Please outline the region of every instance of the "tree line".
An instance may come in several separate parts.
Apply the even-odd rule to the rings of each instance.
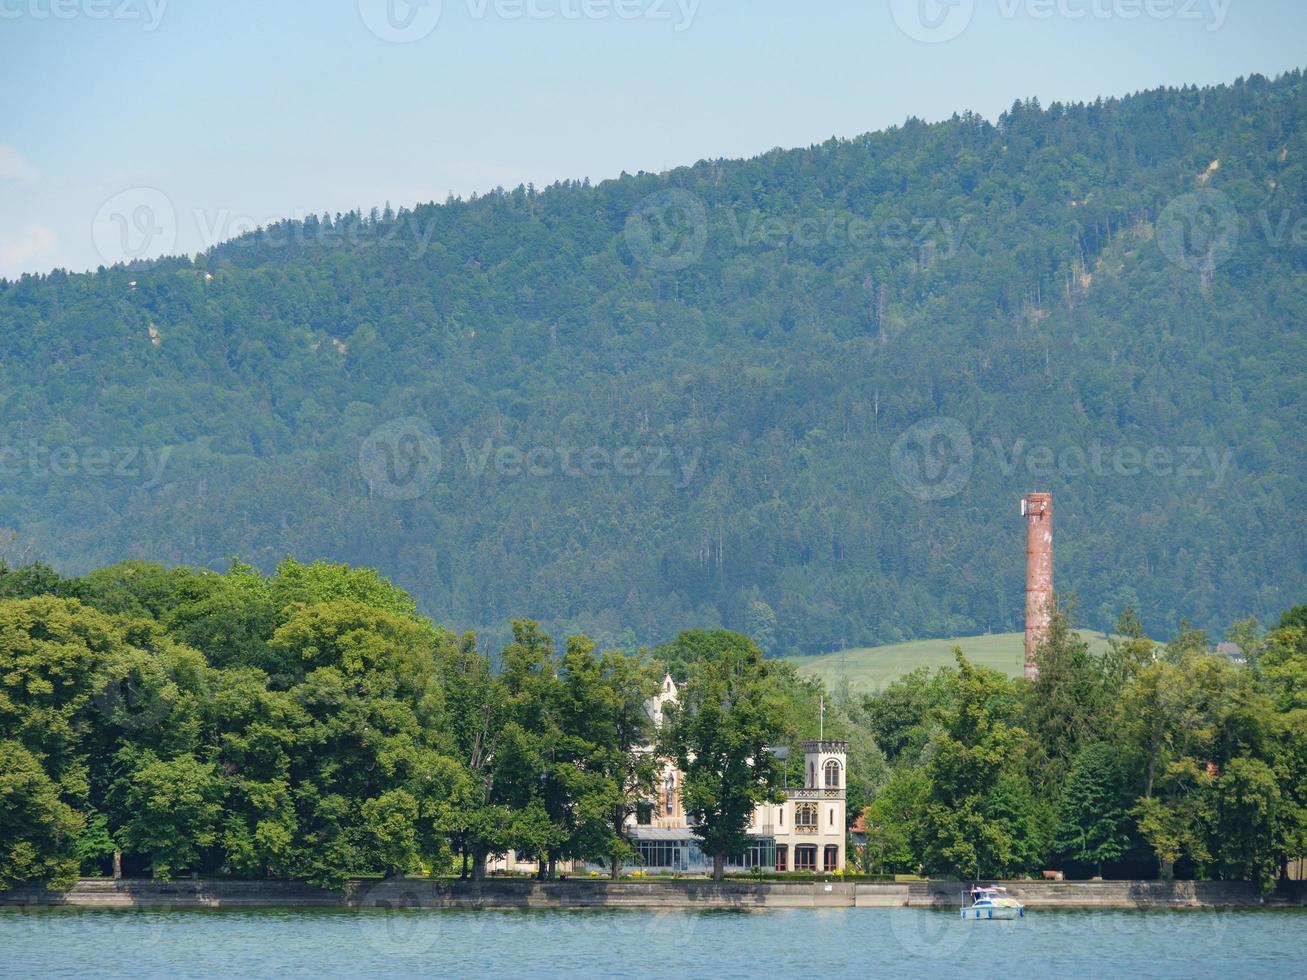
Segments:
[[[1234,625],[1229,656],[1212,653],[1206,634],[1183,623],[1171,641],[1159,644],[1145,635],[1134,612],[1127,609],[1107,650],[1095,657],[1070,627],[1067,610],[1061,610],[1038,653],[1039,677],[1032,684],[971,665],[959,651],[955,669],[910,674],[864,702],[865,716],[892,770],[864,814],[869,831],[866,861],[875,868],[999,877],[1057,867],[1077,876],[1217,878],[1271,883],[1288,875],[1288,862],[1307,854],[1307,606],[1296,606],[1268,633],[1251,620]]]
[[[612,875],[639,856],[624,832],[628,819],[654,796],[663,758],[682,769],[682,804],[719,877],[727,856],[743,852],[752,808],[804,779],[801,743],[816,733],[821,704],[826,737],[848,741],[848,818],[866,823],[862,871],[995,876],[1034,874],[1055,864],[1074,874],[1215,877],[1272,883],[1307,846],[1307,607],[1295,607],[1268,633],[1249,620],[1232,627],[1240,659],[1213,654],[1206,635],[1185,625],[1164,645],[1148,638],[1129,609],[1104,654],[1092,655],[1061,609],[1041,650],[1034,684],[972,665],[959,650],[956,668],[910,674],[877,693],[829,692],[788,663],[765,659],[750,638],[721,629],[684,631],[668,643],[634,653],[602,649],[582,634],[558,643],[531,620],[514,621],[511,641],[493,653],[417,614],[413,598],[370,569],[286,560],[270,576],[236,562],[225,572],[131,561],[67,579],[38,563],[0,568],[0,886],[113,872],[166,877],[182,873],[298,879],[334,889],[352,875],[423,873],[484,877],[489,859],[510,849],[537,860],[543,878],[571,859],[603,865]],[[679,684],[679,699],[655,732],[646,705],[669,673]]]
[[[0,570],[0,887],[35,878],[63,884],[79,874],[145,873],[164,878],[183,872],[297,879],[337,888],[352,874],[428,871],[481,879],[489,859],[510,849],[540,861],[540,876],[553,876],[559,861],[579,859],[605,864],[612,875],[637,855],[624,833],[628,817],[653,796],[663,757],[679,759],[685,772],[684,805],[721,874],[725,853],[741,849],[754,802],[775,798],[782,770],[768,747],[798,740],[813,727],[819,689],[783,665],[766,662],[749,639],[722,631],[691,631],[646,656],[599,650],[583,635],[569,637],[561,649],[534,621],[514,621],[512,641],[490,659],[471,634],[457,636],[416,614],[413,599],[370,570],[286,560],[271,577],[237,563],[225,574],[131,562],[64,580],[42,564]],[[679,676],[683,697],[655,732],[646,707],[668,670]]]

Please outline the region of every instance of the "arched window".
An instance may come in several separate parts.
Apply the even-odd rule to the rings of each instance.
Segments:
[[[819,810],[815,803],[806,802],[799,804],[796,808],[795,827],[799,830],[816,830],[819,822]]]
[[[666,815],[671,816],[675,815],[675,772],[668,772],[665,781],[665,811]]]
[[[829,789],[835,789],[840,787],[841,766],[836,760],[831,760],[826,763],[824,768],[825,778],[825,787]]]

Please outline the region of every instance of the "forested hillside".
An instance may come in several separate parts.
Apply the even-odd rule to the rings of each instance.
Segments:
[[[472,200],[287,222],[190,257],[0,283],[0,519],[39,557],[72,574],[128,557],[225,567],[232,555],[268,571],[289,552],[379,567],[439,622],[503,641],[509,616],[534,616],[557,635],[583,631],[605,646],[662,642],[684,627],[722,625],[749,633],[771,655],[1013,629],[1021,622],[1024,557],[1018,497],[1032,488],[1055,493],[1058,589],[1077,594],[1080,624],[1106,631],[1130,602],[1153,634],[1171,635],[1181,611],[1213,630],[1252,613],[1269,622],[1307,590],[1303,397],[1307,334],[1307,81],[1300,73],[1206,89],[1164,90],[1084,106],[1019,103],[993,123],[969,114],[742,161],[706,161],[670,173],[497,192]]]

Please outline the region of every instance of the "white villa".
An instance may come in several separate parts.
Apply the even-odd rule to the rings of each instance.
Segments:
[[[805,742],[805,778],[803,787],[784,787],[785,801],[757,805],[747,832],[751,842],[745,853],[727,856],[727,870],[742,870],[831,872],[844,870],[846,858],[846,768],[847,742],[822,740]],[[712,872],[712,857],[702,853],[681,804],[682,773],[669,762],[664,763],[656,796],[627,821],[626,836],[638,850],[641,859],[623,869],[668,873],[703,874]],[[647,702],[647,710],[655,726],[662,727],[664,705],[677,701],[678,689],[670,675],[665,678],[658,694]],[[487,864],[492,873],[514,872],[529,873],[537,869],[536,861],[511,851]],[[574,874],[580,866],[568,867]]]
[[[752,840],[745,854],[728,856],[728,869],[834,872],[846,868],[846,741],[812,741],[805,743],[805,781],[803,787],[786,787],[784,802],[757,806],[747,832]],[[689,873],[711,871],[711,857],[701,853],[680,801],[682,774],[669,762],[664,767],[656,799],[628,822],[626,834],[639,851],[643,860],[632,868]],[[668,675],[658,695],[649,702],[648,711],[656,726],[662,726],[664,705],[677,699],[677,686]]]

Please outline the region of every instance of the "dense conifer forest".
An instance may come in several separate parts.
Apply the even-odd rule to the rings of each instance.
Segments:
[[[1154,635],[1174,636],[1181,614],[1213,632],[1252,613],[1272,623],[1307,587],[1303,387],[1307,348],[1307,81],[1298,73],[1072,105],[1019,102],[995,121],[968,114],[741,160],[708,160],[663,174],[497,191],[469,200],[312,217],[262,229],[196,256],[0,283],[0,523],[20,536],[10,563],[35,556],[72,575],[127,558],[226,568],[233,555],[268,574],[288,553],[381,567],[435,620],[507,645],[509,618],[527,614],[557,635],[583,633],[629,652],[696,625],[745,631],[770,655],[1018,628],[1022,609],[1021,493],[1037,488],[1055,493],[1058,587],[1077,596],[1081,625],[1108,630],[1131,604]]]

